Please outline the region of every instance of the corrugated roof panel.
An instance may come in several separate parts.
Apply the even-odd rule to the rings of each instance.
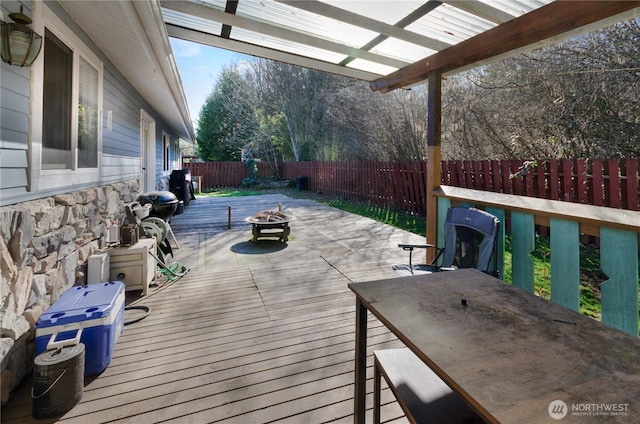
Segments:
[[[377,0],[379,1],[356,1],[334,0],[321,0],[321,2],[355,13],[389,24],[394,25],[395,24],[421,6],[424,2],[419,0],[405,1]]]
[[[372,48],[371,52],[385,56],[392,57],[412,63],[436,53],[436,51],[425,47],[393,38],[389,38]]]
[[[479,1],[509,14],[515,17],[521,16],[547,4],[551,3],[555,0],[477,0]]]
[[[186,0],[196,4],[201,4],[221,11],[225,10],[227,0]]]
[[[407,27],[407,29],[436,39],[451,44],[456,44],[492,28],[497,25],[484,19],[447,4],[443,4],[422,18]]]
[[[397,68],[387,66],[376,63],[361,59],[356,59],[347,64],[347,68],[348,67],[369,72],[381,75],[386,75],[397,70]]]
[[[222,25],[221,23],[197,17],[193,15],[186,14],[167,9],[163,9],[163,17],[166,23],[175,25],[217,35],[221,34]]]
[[[244,0],[238,3],[237,15],[247,17],[281,27],[293,30],[327,40],[353,47],[359,47],[375,37],[377,33],[350,24],[292,7],[288,5],[271,1]]]
[[[288,52],[302,56],[325,61],[331,63],[338,64],[347,57],[343,54],[340,54],[326,50],[312,47],[302,44],[269,36],[252,31],[239,28],[233,28],[231,32],[231,38],[237,40],[278,50]]]

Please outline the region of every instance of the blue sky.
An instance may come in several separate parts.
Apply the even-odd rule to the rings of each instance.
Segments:
[[[200,110],[206,99],[212,92],[221,70],[238,62],[250,57],[227,50],[221,49],[177,39],[169,38],[174,53],[174,57],[179,71],[194,128],[197,129],[197,121]]]

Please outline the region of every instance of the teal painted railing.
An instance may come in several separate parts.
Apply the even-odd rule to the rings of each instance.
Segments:
[[[639,300],[639,285],[638,256],[640,241],[640,212],[488,192],[448,186],[441,186],[435,193],[438,198],[438,222],[443,224],[447,208],[452,205],[475,206],[494,214],[501,220],[501,234],[499,241],[497,258],[500,275],[504,275],[504,239],[506,218],[510,218],[512,259],[512,283],[530,292],[534,292],[534,267],[530,255],[534,249],[536,224],[550,227],[551,300],[574,310],[579,311],[580,279],[580,259],[579,244],[582,233],[600,237],[600,268],[608,278],[601,286],[602,322],[631,334],[638,336]]]

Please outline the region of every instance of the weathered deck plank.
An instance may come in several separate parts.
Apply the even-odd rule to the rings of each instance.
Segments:
[[[118,342],[111,363],[101,375],[86,380],[81,402],[63,416],[50,422],[73,423],[252,423],[282,422],[297,423],[352,422],[355,315],[355,300],[347,286],[348,282],[391,277],[391,265],[406,259],[396,246],[398,242],[413,240],[417,237],[390,227],[305,200],[298,201],[277,194],[252,198],[216,200],[197,199],[184,214],[172,219],[172,226],[181,247],[174,250],[176,260],[192,269],[188,274],[176,282],[163,284],[150,290],[150,295],[132,302],[150,307],[150,315],[126,327]],[[260,210],[277,207],[279,203],[296,216],[287,245],[264,244],[258,247],[247,243],[251,236],[251,226],[242,219]],[[31,420],[30,384],[26,383],[2,412],[2,423],[47,422]],[[375,348],[399,346],[399,342],[376,320],[370,317],[368,345],[370,352]],[[405,423],[402,412],[388,390],[383,390],[383,416],[390,422]],[[227,205],[232,204],[232,229],[226,229]]]

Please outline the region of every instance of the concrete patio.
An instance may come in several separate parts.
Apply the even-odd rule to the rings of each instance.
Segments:
[[[355,298],[347,287],[347,283],[393,277],[391,265],[406,262],[408,255],[396,246],[400,242],[424,242],[422,237],[309,200],[294,199],[279,194],[226,198],[198,198],[170,222],[180,248],[173,241],[175,261],[191,269],[186,276],[170,284],[161,276],[160,284],[143,297],[137,292],[128,292],[129,303],[150,306],[149,316],[126,327],[117,344],[111,363],[101,375],[86,380],[82,401],[64,416],[48,422],[81,423],[181,423],[254,423],[283,422],[298,423],[353,422],[353,389]],[[261,210],[276,209],[280,206],[285,213],[294,215],[287,244],[268,240],[251,243],[251,224],[243,219]],[[20,391],[2,411],[2,423],[47,422],[31,418],[30,381],[26,381]],[[370,319],[368,347],[397,347],[399,343],[380,322]],[[385,422],[406,422],[399,407],[385,389],[382,415]],[[231,228],[227,228],[229,207],[231,211]],[[369,393],[368,406],[373,403]]]

